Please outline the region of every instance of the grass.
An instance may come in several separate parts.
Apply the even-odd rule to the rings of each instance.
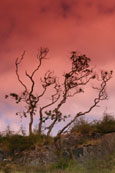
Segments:
[[[4,151],[9,152],[12,154],[17,153],[15,152],[19,152],[31,150],[35,149],[35,146],[38,145],[40,146],[38,147],[42,147],[43,145],[47,145],[52,143],[53,142],[53,138],[48,136],[43,135],[41,136],[37,135],[39,134],[34,134],[30,136],[24,136],[17,134],[9,134],[11,135],[0,136],[0,146]]]
[[[96,160],[92,159],[85,161],[81,163],[79,163],[75,160],[67,160],[61,159],[56,163],[52,165],[41,166],[36,166],[32,167],[23,165],[12,165],[7,163],[6,165],[4,162],[4,165],[0,165],[1,168],[0,173],[34,173],[114,173],[115,171],[115,154],[113,154],[108,156],[103,160]]]

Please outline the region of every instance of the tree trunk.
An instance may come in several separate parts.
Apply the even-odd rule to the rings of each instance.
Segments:
[[[32,129],[33,119],[33,115],[31,111],[30,115],[30,119],[29,128],[29,135],[32,135]]]
[[[56,118],[53,122],[49,127],[49,129],[47,133],[47,136],[50,136],[50,134],[57,120],[57,116]]]
[[[42,127],[42,119],[43,121],[42,109],[40,107],[40,116],[38,129],[38,134],[41,135]]]

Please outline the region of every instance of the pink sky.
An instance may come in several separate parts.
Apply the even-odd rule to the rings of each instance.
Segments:
[[[4,95],[12,91],[16,91],[21,90],[21,88],[17,81],[15,73],[15,67],[14,63],[16,58],[20,56],[25,49],[27,51],[27,55],[25,58],[24,65],[21,66],[21,74],[25,68],[33,69],[32,68],[35,64],[36,60],[35,58],[38,48],[42,46],[44,47],[48,47],[50,51],[48,55],[50,59],[45,61],[43,65],[42,71],[47,68],[54,70],[56,74],[60,74],[64,72],[69,66],[69,56],[71,51],[76,50],[77,52],[85,54],[92,59],[92,63],[93,67],[100,69],[106,69],[114,71],[115,67],[115,1],[113,0],[70,0],[46,0],[42,1],[38,0],[25,0],[21,1],[11,0],[1,0],[0,3],[0,61],[1,59],[0,68],[0,111],[0,121],[2,125],[0,125],[0,129],[4,129],[3,128],[7,122],[12,123],[12,127],[15,129],[20,121],[19,117],[15,117],[15,112],[18,108],[16,107],[14,102],[10,101],[4,99]],[[115,78],[115,74],[109,83],[107,91],[109,96],[109,100],[104,102],[99,105],[101,106],[90,113],[91,117],[97,117],[101,116],[105,109],[109,112],[114,114],[115,110],[114,109],[115,97],[114,99]],[[84,99],[79,98],[79,103],[75,98],[71,101],[71,105],[69,105],[68,112],[75,115],[77,109],[79,108],[83,109],[87,108],[87,100],[91,101],[88,97],[88,93],[87,92]],[[67,105],[64,105],[64,111],[66,112]]]

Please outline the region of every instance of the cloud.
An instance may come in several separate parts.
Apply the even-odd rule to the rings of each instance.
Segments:
[[[104,1],[102,0],[100,1],[98,3],[98,0],[96,5],[98,13],[102,15],[107,15],[105,16],[110,15],[114,15],[115,11],[115,1],[113,0],[109,1],[109,4],[107,0]]]
[[[50,42],[47,44],[54,44],[49,41],[54,38],[58,45],[58,41],[61,36],[63,40],[63,42],[66,38],[69,40],[68,36],[70,37],[71,32],[74,35],[79,34],[81,27],[86,29],[87,31],[88,24],[89,26],[92,22],[96,24],[100,17],[100,12],[98,11],[105,11],[110,8],[111,9],[113,2],[112,0],[111,0],[109,4],[110,4],[108,8],[104,3],[100,3],[100,4],[96,1],[87,1],[81,0],[83,1],[77,0],[78,1],[72,0],[73,1],[67,0],[68,1],[62,0],[60,0],[55,2],[51,0],[40,1],[36,1],[36,0],[34,2],[30,1],[24,0],[23,3],[12,0],[12,2],[6,1],[1,1],[0,3],[1,11],[0,9],[1,17],[0,24],[2,27],[0,30],[1,43],[2,47],[1,50],[10,49],[17,49],[17,47],[29,47],[37,41],[42,43],[47,42],[45,43]],[[69,33],[66,31],[69,30]],[[65,35],[64,39],[63,35]],[[67,37],[66,35],[67,32]]]
[[[115,47],[114,49],[115,41],[114,35],[115,27],[114,20],[115,16],[114,12],[115,6],[115,1],[113,0],[107,1],[109,0],[99,0],[101,1],[93,0],[60,0],[56,1],[52,0],[46,0],[42,1],[38,0],[25,0],[21,1],[11,0],[0,0],[0,59],[1,60],[0,67],[0,92],[1,96],[0,100],[2,101],[4,94],[14,90],[19,91],[23,88],[17,83],[17,79],[15,73],[15,59],[21,55],[24,50],[27,50],[27,53],[25,57],[25,61],[23,63],[20,67],[20,73],[24,80],[26,79],[24,77],[25,69],[29,69],[31,71],[32,67],[36,65],[36,56],[36,50],[41,46],[48,47],[50,50],[48,56],[50,59],[45,61],[42,70],[42,74],[45,69],[53,69],[60,74],[67,70],[70,65],[69,57],[71,51],[75,50],[81,53],[85,54],[92,59],[92,63],[97,67],[102,68],[109,68],[114,69],[115,64],[114,60],[115,52]],[[115,78],[113,78],[111,84],[111,96],[114,92],[114,88]]]

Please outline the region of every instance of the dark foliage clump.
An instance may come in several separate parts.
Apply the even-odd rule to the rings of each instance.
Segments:
[[[103,119],[98,121],[89,122],[82,118],[78,120],[74,123],[74,125],[71,130],[71,133],[75,132],[78,133],[85,135],[84,134],[88,135],[92,135],[96,133],[104,134],[109,133],[115,132],[115,120],[114,116],[110,115],[106,113],[104,113]]]

